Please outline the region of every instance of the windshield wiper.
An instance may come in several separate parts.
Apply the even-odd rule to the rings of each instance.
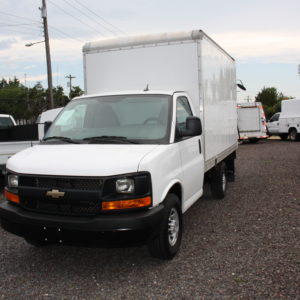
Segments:
[[[57,139],[55,140],[58,140],[69,143],[78,144],[79,144],[79,142],[70,138],[61,136],[52,136],[50,137],[44,138],[43,141],[53,140]]]
[[[83,139],[83,141],[89,141],[89,143],[106,143],[110,142],[117,143],[127,143],[138,144],[138,142],[133,141],[127,138],[128,137],[118,136],[94,136],[92,137],[88,137]]]

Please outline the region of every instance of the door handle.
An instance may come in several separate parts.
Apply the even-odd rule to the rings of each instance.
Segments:
[[[198,142],[199,148],[199,152],[201,155],[202,151],[201,145],[201,141],[199,138]]]

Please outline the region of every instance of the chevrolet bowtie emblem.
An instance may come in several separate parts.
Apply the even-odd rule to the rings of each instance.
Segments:
[[[59,198],[64,196],[65,194],[65,192],[61,192],[58,190],[53,189],[53,190],[47,192],[46,195],[50,197],[58,199]]]

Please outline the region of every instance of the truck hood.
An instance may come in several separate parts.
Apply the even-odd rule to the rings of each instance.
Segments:
[[[137,172],[139,167],[140,161],[158,145],[125,145],[121,144],[107,145],[103,144],[99,145],[68,145],[38,145],[27,149],[18,153],[10,158],[7,162],[7,169],[17,173],[26,174],[44,175],[79,176],[109,176]]]

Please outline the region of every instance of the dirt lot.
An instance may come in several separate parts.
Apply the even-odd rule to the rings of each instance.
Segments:
[[[19,238],[0,230],[0,299],[156,299],[300,299],[300,143],[285,142],[277,140],[269,140],[255,144],[246,144],[239,147],[236,164],[237,170],[236,182],[229,185],[227,197],[221,201],[212,200],[208,194],[195,204],[184,216],[184,236],[181,251],[176,258],[168,262],[152,259],[148,254],[146,247],[123,249],[93,249],[59,246],[53,246],[45,248],[34,248]]]

